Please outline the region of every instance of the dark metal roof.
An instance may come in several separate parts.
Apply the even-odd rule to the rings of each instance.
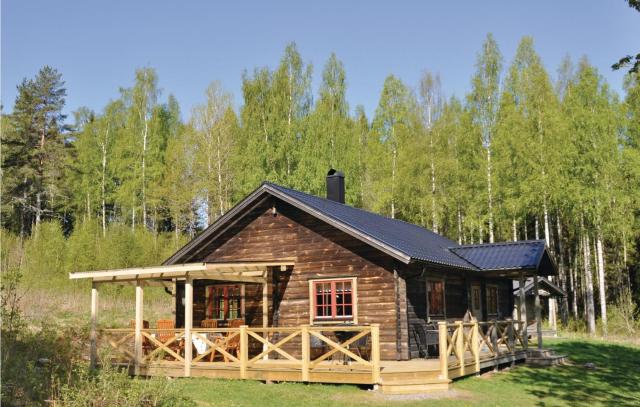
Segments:
[[[544,277],[538,277],[539,289],[547,292],[549,296],[558,297],[562,297],[566,296],[566,292],[546,278]],[[533,278],[527,278],[524,285],[524,290],[527,295],[534,295],[534,282]],[[514,280],[512,284],[514,293],[518,296],[519,288],[519,281]],[[539,295],[543,295],[542,293]]]
[[[403,221],[389,218],[367,211],[284,187],[271,183],[265,183],[266,186],[290,197],[322,214],[405,254],[412,259],[425,261],[473,270],[475,267],[459,256],[450,251],[449,247],[457,245],[456,243],[440,235],[422,227]]]
[[[494,243],[471,245],[464,245],[450,248],[450,250],[475,265],[478,269],[483,270],[520,269],[528,269],[537,267],[545,248],[545,240],[535,240],[533,241],[523,241]]]
[[[164,264],[173,264],[190,260],[211,238],[215,239],[215,232],[224,229],[224,225],[243,214],[249,208],[268,194],[284,201],[348,233],[406,263],[413,261],[421,261],[470,271],[521,270],[538,270],[543,263],[545,269],[553,271],[555,265],[548,255],[544,240],[474,245],[459,245],[455,242],[429,230],[407,222],[386,217],[334,201],[308,194],[272,183],[265,182],[228,212],[217,220],[198,236],[166,260]]]

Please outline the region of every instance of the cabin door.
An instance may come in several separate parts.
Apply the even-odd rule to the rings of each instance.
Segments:
[[[481,286],[478,284],[471,284],[471,311],[474,317],[478,320],[482,320],[481,297]]]

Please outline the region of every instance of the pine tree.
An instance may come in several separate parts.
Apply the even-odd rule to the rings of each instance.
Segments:
[[[65,133],[70,129],[63,123],[67,116],[62,113],[65,103],[66,90],[60,72],[46,65],[38,73],[34,79],[24,79],[18,87],[18,93],[11,118],[11,129],[2,140],[5,150],[3,156],[3,200],[5,205],[13,205],[16,209],[15,215],[9,222],[23,235],[30,232],[32,224],[38,225],[44,218],[54,218],[64,203],[64,190],[65,186],[63,175],[68,151],[65,147]]]

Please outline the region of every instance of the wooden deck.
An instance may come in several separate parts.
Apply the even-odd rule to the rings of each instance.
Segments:
[[[132,334],[127,330],[110,330],[121,337],[107,341],[120,353],[119,359],[111,359],[115,363],[129,368],[131,373],[143,376],[202,377],[287,382],[346,383],[378,386],[384,393],[395,394],[447,390],[452,380],[477,373],[484,369],[492,368],[525,360],[527,341],[514,326],[513,320],[489,323],[440,323],[440,357],[431,359],[416,359],[405,361],[387,361],[379,359],[379,343],[377,326],[343,327],[331,327],[251,328],[247,327],[216,329],[229,337],[240,336],[239,341],[245,350],[234,355],[224,351],[224,341],[210,341],[205,338],[215,330],[196,329],[193,335],[206,341],[209,346],[207,351],[187,362],[182,354],[175,352],[168,347],[185,331],[176,329],[175,336],[163,343],[147,331],[142,334],[154,344],[155,349],[149,349],[148,354],[136,363],[133,349],[128,348]],[[327,346],[319,353],[311,354],[310,337],[317,338]],[[351,338],[341,342],[330,334],[346,330],[352,333]],[[223,354],[224,360],[209,361],[208,355],[215,350]],[[367,348],[361,354],[354,339],[366,339]],[[268,336],[277,332],[280,336]]]

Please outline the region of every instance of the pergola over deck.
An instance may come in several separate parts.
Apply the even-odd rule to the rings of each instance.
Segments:
[[[92,279],[91,302],[91,329],[90,333],[91,347],[91,365],[95,366],[97,359],[97,331],[98,285],[103,284],[135,285],[136,304],[135,309],[135,368],[138,373],[142,350],[143,308],[143,287],[155,285],[166,286],[171,284],[175,280],[184,281],[185,286],[184,311],[185,309],[184,335],[186,343],[191,343],[191,331],[193,327],[193,279],[203,279],[245,283],[257,283],[263,285],[262,296],[262,324],[265,329],[268,325],[268,268],[279,267],[282,271],[295,264],[291,259],[265,262],[217,262],[177,264],[158,266],[93,271],[70,273],[70,279]],[[192,349],[188,345],[185,349],[185,375],[190,376]]]

